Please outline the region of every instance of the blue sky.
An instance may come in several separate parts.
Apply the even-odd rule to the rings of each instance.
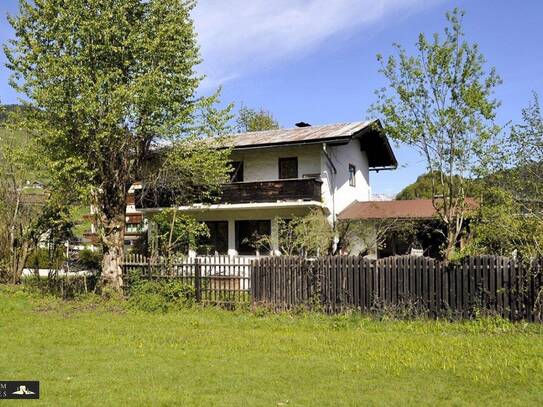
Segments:
[[[388,56],[392,51],[391,44],[397,42],[411,49],[419,33],[441,32],[445,22],[444,13],[458,5],[466,11],[464,26],[469,41],[478,43],[490,66],[495,66],[504,81],[495,94],[502,102],[498,118],[501,123],[519,120],[521,108],[527,104],[533,90],[543,96],[543,2],[539,0],[510,1],[504,0],[450,1],[440,0],[201,0],[194,14],[205,63],[199,69],[208,75],[200,91],[209,93],[219,85],[223,87],[223,101],[270,110],[283,127],[291,127],[295,122],[304,121],[314,124],[355,121],[367,118],[367,109],[374,100],[374,90],[384,84],[375,57],[378,52]],[[371,185],[374,193],[394,194],[413,181],[424,171],[424,160],[408,146],[399,146],[394,149],[402,167],[395,171],[372,173]],[[4,42],[13,35],[5,18],[6,14],[16,12],[17,0],[3,0],[0,5],[0,41]],[[10,89],[7,81],[9,73],[3,65],[3,54],[0,69],[0,97],[3,103],[16,103],[17,95]]]

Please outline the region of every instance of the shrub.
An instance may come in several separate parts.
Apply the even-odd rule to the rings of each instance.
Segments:
[[[42,295],[49,295],[67,300],[75,299],[83,295],[95,292],[97,281],[97,276],[61,276],[51,275],[48,277],[39,277],[32,275],[23,279],[25,289],[33,293],[38,293]]]
[[[150,312],[166,312],[172,310],[178,309],[192,305],[194,298],[194,287],[174,280],[151,280],[143,279],[139,273],[133,273],[128,279],[129,288],[128,291],[128,301],[131,307],[135,309]]]
[[[60,269],[64,261],[64,251],[62,247],[59,247],[53,252],[45,248],[37,248],[32,251],[28,257],[25,264],[26,268],[37,269]]]
[[[79,259],[78,263],[83,269],[94,270],[99,270],[101,265],[102,258],[102,254],[98,252],[88,249],[84,249],[79,252]]]

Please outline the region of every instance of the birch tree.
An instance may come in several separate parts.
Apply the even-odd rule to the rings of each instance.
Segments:
[[[501,130],[495,123],[495,117],[499,102],[493,97],[494,89],[501,81],[495,70],[485,68],[485,60],[477,45],[468,43],[462,29],[463,12],[457,9],[447,14],[448,25],[442,37],[436,33],[430,39],[420,33],[416,46],[416,53],[411,55],[401,45],[395,44],[398,56],[391,56],[387,59],[379,55],[380,70],[387,82],[387,86],[376,91],[377,99],[371,110],[383,117],[385,131],[396,140],[415,147],[424,157],[432,186],[432,199],[439,217],[444,222],[446,243],[443,249],[443,257],[450,259],[463,229],[467,208],[465,200],[465,182],[472,174],[481,148]]]

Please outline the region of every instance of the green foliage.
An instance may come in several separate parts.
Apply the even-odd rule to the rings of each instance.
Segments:
[[[119,0],[112,2],[97,0],[76,0],[65,2],[54,0],[29,1],[21,0],[18,15],[8,17],[16,36],[4,48],[8,61],[7,65],[12,71],[11,86],[26,97],[28,107],[19,121],[19,127],[29,130],[38,141],[43,159],[52,174],[52,188],[62,192],[65,198],[75,201],[80,198],[88,198],[96,211],[98,234],[104,255],[104,282],[119,291],[121,284],[120,269],[116,266],[123,253],[122,232],[127,193],[132,184],[147,177],[146,170],[154,169],[148,162],[156,155],[156,145],[191,138],[195,134],[216,135],[231,107],[224,110],[216,108],[217,94],[207,97],[195,97],[196,90],[202,78],[196,74],[194,67],[201,62],[191,15],[196,2],[189,0]],[[195,166],[191,175],[198,177],[201,167]],[[215,149],[208,149],[210,162]],[[223,164],[225,174],[228,166],[226,160]]]
[[[432,181],[433,177],[430,173],[426,173],[421,175],[420,175],[414,183],[407,186],[396,195],[395,199],[400,200],[425,199],[431,199],[434,197],[434,193],[438,196],[444,196],[445,191],[440,184],[434,185]],[[466,197],[478,197],[481,193],[480,183],[475,180],[469,179],[459,180],[459,175],[454,175],[455,180],[454,182],[458,184],[462,183],[464,186],[464,193]],[[434,174],[437,176],[441,177],[441,174]]]
[[[2,123],[0,129],[0,276],[14,282],[18,281],[30,250],[35,246],[38,236],[35,229],[36,219],[41,217],[44,204],[49,197],[42,191],[38,193],[33,193],[27,190],[27,181],[36,180],[40,167],[40,160],[36,159],[33,140],[28,133],[13,130],[5,127],[5,123]]]
[[[56,176],[61,177],[74,189],[97,189],[101,183],[108,184],[106,176],[113,178],[120,177],[122,182],[137,174],[153,140],[157,137],[178,136],[191,118],[198,105],[192,97],[200,79],[194,74],[193,67],[200,62],[190,14],[193,3],[177,0],[121,0],[111,4],[96,0],[75,0],[65,4],[50,0],[35,3],[21,0],[18,15],[8,18],[17,36],[5,48],[9,68],[13,71],[12,84],[15,89],[28,97],[31,106],[41,108],[29,110],[23,125],[36,133],[43,145],[45,154],[50,160]]]
[[[527,260],[537,256],[543,256],[543,119],[537,95],[534,93],[534,99],[522,112],[523,121],[512,128],[511,132],[505,134],[487,148],[483,165],[479,168],[485,191],[479,217],[473,226],[473,239],[470,250],[509,256],[514,253]]]
[[[294,230],[298,244],[306,255],[326,255],[331,253],[333,243],[334,235],[333,229],[328,220],[321,210],[312,210],[309,214],[299,219],[294,226]]]
[[[331,253],[332,249],[334,235],[332,227],[323,213],[319,210],[313,210],[304,216],[295,216],[289,219],[277,218],[275,220],[278,230],[277,241],[275,241],[275,237],[266,235],[262,236],[258,235],[254,236],[251,243],[256,248],[264,248],[271,251],[277,246],[282,255],[302,255],[307,256],[326,255]]]
[[[45,248],[35,248],[29,255],[25,263],[25,267],[33,269],[50,269],[57,270],[61,268],[65,260],[65,254],[63,249],[59,247],[52,250]]]
[[[420,34],[416,44],[417,54],[411,57],[404,48],[396,44],[398,57],[390,56],[387,61],[379,55],[380,71],[388,81],[388,88],[377,89],[376,93],[378,100],[372,107],[372,111],[383,117],[385,131],[396,140],[404,142],[418,149],[425,159],[429,176],[432,182],[432,196],[443,195],[436,203],[438,214],[447,228],[447,246],[443,256],[451,255],[464,224],[466,187],[464,180],[474,172],[474,166],[484,145],[496,136],[500,128],[494,124],[495,114],[500,102],[493,98],[494,88],[502,81],[493,69],[487,72],[484,66],[485,60],[477,45],[465,41],[462,26],[463,12],[456,9],[447,15],[448,25],[443,39],[436,33],[431,40]]]
[[[158,281],[143,279],[136,272],[129,277],[129,290],[128,301],[130,306],[135,309],[150,312],[165,312],[186,307],[192,305],[194,298],[194,288],[175,280],[158,280]]]
[[[80,267],[86,270],[99,270],[101,265],[102,257],[101,253],[99,252],[88,249],[84,249],[79,252],[78,261]]]
[[[493,254],[505,256],[517,255],[528,260],[538,256],[543,256],[543,223],[540,216],[534,216],[521,201],[517,200],[513,194],[499,187],[489,187],[485,193],[480,211],[471,226],[471,239],[466,250],[468,254]]]
[[[167,209],[158,213],[152,217],[153,227],[159,255],[170,257],[174,255],[183,255],[187,253],[189,249],[196,250],[199,240],[204,237],[209,237],[209,231],[205,223],[199,222],[192,217],[182,213],[175,209]]]
[[[81,239],[85,232],[89,232],[91,229],[92,221],[83,217],[90,214],[90,206],[79,203],[75,203],[70,209],[71,219],[74,225],[72,230],[75,238]]]
[[[279,129],[279,124],[270,112],[265,110],[262,108],[258,110],[252,109],[242,105],[238,113],[238,117],[236,121],[238,132],[242,133],[258,131]]]

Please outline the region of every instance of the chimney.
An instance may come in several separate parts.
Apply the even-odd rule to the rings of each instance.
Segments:
[[[308,123],[304,122],[299,122],[294,125],[299,128],[308,127],[312,126]]]

